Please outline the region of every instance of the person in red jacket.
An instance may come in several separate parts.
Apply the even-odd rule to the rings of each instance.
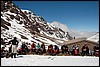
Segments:
[[[32,43],[31,48],[32,48],[32,52],[35,52],[36,50],[36,44],[34,43]]]
[[[52,44],[48,46],[48,52],[51,56],[53,53],[53,45]]]

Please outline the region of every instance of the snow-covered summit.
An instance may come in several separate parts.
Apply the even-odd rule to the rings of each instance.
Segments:
[[[99,42],[99,32],[98,32],[92,36],[86,39],[89,40],[96,42]]]

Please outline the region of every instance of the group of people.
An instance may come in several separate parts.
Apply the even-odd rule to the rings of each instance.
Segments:
[[[82,51],[80,54],[79,49],[78,45],[74,44],[71,49],[71,51],[69,48],[67,44],[62,45],[60,50],[59,47],[60,46],[50,44],[50,46],[49,44],[46,50],[46,47],[44,43],[40,44],[39,43],[35,44],[37,43],[33,43],[29,46],[31,47],[29,49],[28,46],[24,41],[22,44],[20,48],[18,50],[17,48],[19,43],[16,37],[13,38],[15,39],[10,40],[8,44],[10,44],[11,45],[8,52],[6,54],[8,57],[11,56],[11,58],[17,58],[15,57],[19,54],[25,54],[25,55],[30,53],[31,52],[33,54],[43,54],[56,55],[60,53],[64,54],[75,55],[83,55],[81,56],[88,55],[92,55],[92,51],[90,52],[89,48],[86,44],[83,46],[81,51]],[[95,56],[99,56],[99,46],[94,46],[94,54]],[[2,54],[6,51],[4,51],[4,47],[2,47],[1,52],[1,56],[2,58],[4,54]]]
[[[41,44],[41,46],[38,42],[37,46],[34,42],[31,46],[31,50],[33,53],[40,54],[47,52],[46,51],[44,43]]]

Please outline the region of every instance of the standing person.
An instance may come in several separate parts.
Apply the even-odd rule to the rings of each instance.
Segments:
[[[14,54],[14,58],[16,58],[17,52],[18,43],[19,43],[16,37],[13,38],[15,39],[10,40],[9,43],[10,44],[12,45],[12,52],[11,57],[12,59]]]

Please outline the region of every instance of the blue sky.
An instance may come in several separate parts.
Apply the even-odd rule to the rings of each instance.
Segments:
[[[13,1],[19,8],[29,10],[37,14],[38,15],[43,17],[46,21],[50,23],[54,21],[56,21],[64,24],[68,26],[68,28],[76,30],[80,32],[81,31],[94,31],[98,32],[99,30],[99,1]]]

